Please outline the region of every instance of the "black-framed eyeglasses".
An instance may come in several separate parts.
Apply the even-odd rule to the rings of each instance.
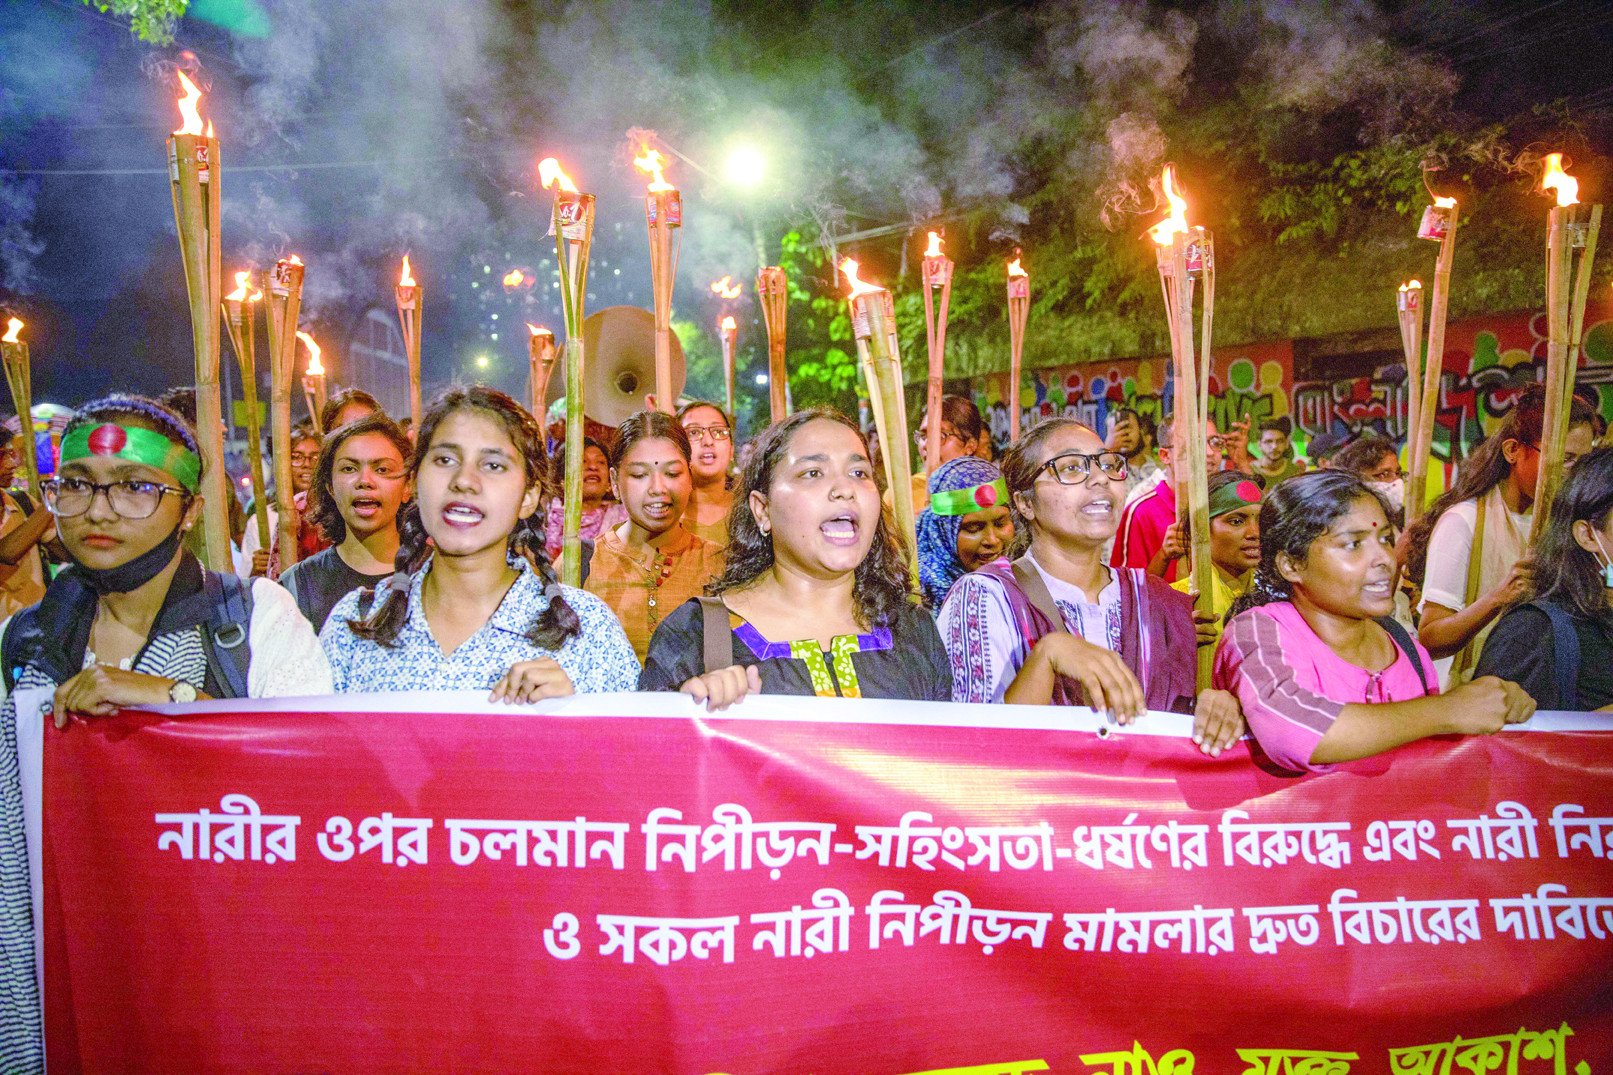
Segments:
[[[1105,478],[1113,480],[1123,480],[1128,472],[1126,456],[1116,452],[1105,452],[1094,454],[1069,452],[1058,455],[1043,464],[1041,468],[1051,473],[1057,482],[1066,485],[1080,485],[1087,481],[1094,465]]]
[[[112,510],[123,519],[136,520],[148,518],[156,512],[166,494],[170,493],[186,498],[191,496],[186,490],[154,482],[140,481],[125,481],[102,484],[76,478],[63,478],[44,481],[41,486],[47,508],[57,517],[76,517],[88,511],[96,495],[104,493]]]
[[[729,440],[731,436],[731,430],[725,426],[712,426],[708,427],[694,426],[683,427],[687,436],[692,440],[711,440],[714,444]]]
[[[963,438],[954,430],[943,429],[940,439],[940,442],[944,444],[949,440],[957,440],[961,443]],[[923,429],[919,429],[914,434],[914,439],[916,444],[922,446],[927,442],[927,431]]]

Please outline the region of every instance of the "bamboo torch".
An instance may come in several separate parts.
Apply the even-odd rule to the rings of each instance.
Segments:
[[[788,376],[785,365],[787,305],[787,276],[781,267],[765,267],[759,270],[756,285],[768,338],[770,422],[776,423],[783,420],[788,414],[787,388]]]
[[[921,264],[928,364],[928,375],[926,401],[926,439],[925,462],[927,472],[939,466],[941,435],[941,405],[944,375],[945,342],[954,262],[941,251],[941,236],[932,230],[928,235],[928,244]]]
[[[663,178],[664,157],[656,150],[644,144],[641,154],[634,159],[634,166],[651,177],[645,200],[645,210],[650,246],[655,340],[655,404],[664,413],[674,413],[676,404],[672,381],[671,354],[671,308],[681,225],[681,194]]]
[[[1406,511],[1408,524],[1426,509],[1426,490],[1428,470],[1433,461],[1432,446],[1435,422],[1438,410],[1450,285],[1450,276],[1459,219],[1457,204],[1454,198],[1434,196],[1434,204],[1425,208],[1417,237],[1440,243],[1430,301],[1426,354],[1420,363],[1423,375],[1414,437],[1408,454],[1411,468],[1406,495]]]
[[[225,321],[242,377],[244,402],[246,413],[248,464],[260,548],[271,548],[266,507],[261,438],[262,432],[258,409],[255,352],[256,312],[264,294],[250,285],[251,271],[235,273],[236,289],[224,298]]]
[[[1010,378],[1009,389],[1010,441],[1018,441],[1021,424],[1021,392],[1023,344],[1029,304],[1029,278],[1021,264],[1021,252],[1016,248],[1014,259],[1008,262],[1006,284],[1010,338]]]
[[[37,503],[40,496],[37,451],[31,411],[31,366],[28,345],[20,339],[19,334],[25,323],[16,317],[9,317],[7,334],[0,338],[0,352],[18,419],[22,445],[21,454],[30,493]]]
[[[1406,371],[1406,435],[1408,464],[1414,466],[1415,442],[1420,425],[1420,416],[1423,375],[1422,360],[1423,321],[1422,316],[1422,285],[1418,279],[1400,283],[1397,294],[1397,313]],[[1420,499],[1406,498],[1406,522],[1408,526],[1420,513],[1422,505]]]
[[[418,432],[422,415],[421,392],[421,338],[423,315],[423,288],[413,276],[407,252],[403,258],[399,281],[395,289],[395,298],[407,355],[411,428]]]
[[[735,356],[737,340],[737,326],[735,318],[729,314],[721,318],[719,325],[719,334],[721,342],[727,415],[734,415],[735,397]]]
[[[892,296],[887,289],[859,280],[856,261],[846,257],[840,266],[848,281],[854,334],[875,407],[875,420],[881,444],[888,487],[891,492],[897,531],[908,556],[911,574],[917,579],[915,519],[912,496],[910,442],[905,408],[904,387]]]
[[[1209,612],[1213,584],[1208,507],[1208,482],[1205,434],[1207,427],[1206,398],[1199,386],[1208,376],[1208,370],[1199,367],[1199,358],[1207,360],[1210,326],[1213,315],[1213,236],[1201,227],[1188,227],[1186,220],[1187,202],[1176,189],[1174,167],[1167,165],[1162,176],[1162,188],[1171,208],[1168,217],[1148,230],[1156,245],[1157,261],[1166,307],[1174,370],[1173,467],[1179,514],[1185,506],[1191,556],[1191,585],[1196,612]],[[1206,282],[1202,346],[1196,358],[1193,338],[1195,281],[1201,278]],[[1200,690],[1208,688],[1214,649],[1203,645],[1198,648],[1197,675]]]
[[[290,456],[291,450],[290,399],[294,367],[296,336],[305,266],[295,254],[278,260],[269,272],[267,291],[269,297],[268,338],[270,353],[271,392],[270,415],[277,523],[276,545],[279,573],[289,569],[297,560],[297,517],[293,496]]]
[[[1564,445],[1567,434],[1592,265],[1603,207],[1592,204],[1584,214],[1578,210],[1578,182],[1563,171],[1560,152],[1546,155],[1542,190],[1556,192],[1557,204],[1549,212],[1547,243],[1547,282],[1548,342],[1541,458],[1534,499],[1530,542],[1537,540],[1547,521],[1552,503],[1563,478]]]
[[[322,436],[327,432],[322,425],[322,414],[326,400],[326,372],[322,362],[321,349],[311,335],[303,331],[298,331],[295,336],[303,342],[310,354],[301,379],[311,421],[316,433]]]
[[[551,379],[557,356],[553,332],[546,328],[528,322],[529,336],[529,379],[530,409],[540,425],[544,424],[547,390]]]
[[[191,309],[196,379],[197,432],[204,468],[202,491],[204,496],[203,530],[208,567],[217,572],[233,571],[227,499],[232,494],[225,469],[219,372],[220,352],[218,307],[223,294],[220,241],[221,178],[218,141],[209,122],[204,133],[198,105],[202,94],[182,71],[178,76],[186,94],[178,102],[184,125],[168,138],[167,149],[174,210]]]
[[[582,496],[581,490],[584,447],[583,389],[585,373],[583,327],[587,273],[595,215],[595,197],[580,192],[554,158],[545,158],[538,167],[544,189],[554,188],[552,227],[557,247],[557,263],[567,338],[564,349],[566,393],[566,466],[563,489],[564,521],[562,563],[562,581],[569,586],[581,586],[580,535]]]

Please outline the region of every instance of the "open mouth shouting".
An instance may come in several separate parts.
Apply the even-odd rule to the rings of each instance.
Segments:
[[[452,529],[467,530],[472,529],[483,521],[486,514],[474,506],[462,501],[453,501],[444,505],[439,514],[443,523]]]
[[[850,548],[856,546],[860,529],[860,524],[857,513],[853,511],[845,511],[826,520],[819,527],[820,532],[830,544],[837,547]]]
[[[377,517],[383,509],[382,502],[376,498],[364,496],[353,498],[349,504],[349,510],[351,514],[360,519],[371,520]]]

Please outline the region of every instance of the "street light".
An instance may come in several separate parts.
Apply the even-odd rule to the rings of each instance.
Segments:
[[[725,162],[725,176],[730,183],[740,188],[756,188],[766,176],[766,162],[760,151],[754,145],[740,144],[732,147]]]

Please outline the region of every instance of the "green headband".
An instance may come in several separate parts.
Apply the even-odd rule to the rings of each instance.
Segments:
[[[1256,483],[1250,480],[1229,481],[1210,492],[1208,512],[1212,519],[1242,508],[1261,505],[1262,491]]]
[[[932,494],[929,505],[931,512],[938,516],[959,516],[999,505],[1007,505],[1009,500],[1005,479],[1000,477],[991,482],[968,488],[943,491]]]
[[[140,427],[105,423],[93,426],[82,426],[63,437],[59,461],[63,464],[92,456],[113,456],[161,470],[171,475],[192,495],[199,489],[201,463],[198,455],[160,433]]]

